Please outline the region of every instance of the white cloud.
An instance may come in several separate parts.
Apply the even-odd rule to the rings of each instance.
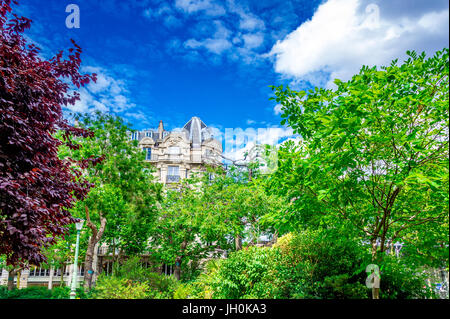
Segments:
[[[143,16],[151,20],[153,19],[157,19],[159,18],[163,20],[163,23],[168,29],[178,27],[182,25],[182,21],[178,18],[177,18],[175,10],[168,4],[164,3],[159,6],[160,7],[152,8],[148,8],[143,11]]]
[[[180,10],[188,14],[196,13],[199,12],[203,12],[207,15],[212,16],[220,16],[225,14],[226,10],[220,5],[210,0],[175,0],[175,7]]]
[[[277,104],[276,106],[275,104],[274,110],[274,114],[276,115],[280,115],[282,112],[281,107],[282,109],[282,105],[281,104]]]
[[[223,24],[221,21],[216,20],[214,23],[216,27],[216,31],[211,38],[207,38],[203,40],[190,39],[185,42],[184,45],[185,48],[193,49],[204,48],[210,52],[219,55],[233,46],[228,39],[231,33]]]
[[[265,26],[264,21],[252,13],[248,9],[244,9],[241,5],[236,4],[235,0],[228,0],[227,3],[229,11],[238,15],[240,19],[239,22],[239,29],[247,31],[253,31],[264,30]]]
[[[263,44],[264,40],[264,34],[260,33],[256,33],[252,34],[245,34],[242,36],[244,43],[244,47],[247,49],[254,49],[259,47]]]
[[[273,46],[270,55],[275,56],[275,71],[293,79],[301,79],[330,87],[334,78],[347,80],[360,69],[361,65],[387,65],[397,57],[401,62],[407,50],[425,51],[430,55],[436,51],[448,46],[448,28],[449,24],[448,3],[442,7],[431,6],[422,8],[419,12],[412,12],[415,8],[407,2],[402,2],[402,8],[389,7],[400,4],[392,2],[380,2],[380,6],[374,5],[371,0],[329,0],[318,8],[311,19],[303,23],[299,27]],[[330,76],[324,78],[324,72]]]
[[[91,82],[85,87],[78,89],[81,98],[73,105],[69,105],[67,109],[72,112],[89,113],[97,111],[106,112],[121,113],[127,110],[134,108],[136,105],[130,101],[129,95],[125,82],[110,75],[108,71],[100,67],[88,66],[82,67],[82,72],[89,73],[96,73],[97,77],[97,82]]]

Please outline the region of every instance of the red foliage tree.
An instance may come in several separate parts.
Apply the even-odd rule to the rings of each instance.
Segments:
[[[76,222],[68,211],[76,201],[84,198],[92,185],[83,180],[80,168],[97,159],[89,159],[79,162],[58,158],[58,147],[63,143],[74,149],[79,146],[72,141],[73,136],[89,137],[93,132],[71,126],[63,116],[62,107],[75,103],[80,98],[77,92],[68,94],[72,84],[79,88],[96,79],[96,75],[83,75],[79,74],[81,48],[72,40],[73,46],[64,59],[62,50],[50,60],[43,60],[38,54],[40,49],[27,43],[22,33],[31,26],[31,20],[13,13],[11,6],[18,3],[13,0],[0,0],[0,254],[6,255],[8,265],[17,265],[26,262],[38,265],[45,260],[41,249],[55,242],[55,237],[66,234],[67,225]],[[53,136],[58,130],[63,132],[62,142]]]

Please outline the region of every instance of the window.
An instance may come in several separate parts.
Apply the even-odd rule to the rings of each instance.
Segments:
[[[144,150],[146,153],[146,160],[151,160],[151,148],[144,148]]]
[[[174,272],[173,266],[172,265],[168,265],[164,264],[162,268],[162,273],[164,273],[166,275],[172,275]]]
[[[139,133],[137,132],[135,132],[131,134],[131,140],[138,140]]]
[[[34,267],[31,269],[30,270],[29,276],[36,276],[36,273],[37,267]]]
[[[179,176],[179,166],[168,166],[168,175],[171,176]]]

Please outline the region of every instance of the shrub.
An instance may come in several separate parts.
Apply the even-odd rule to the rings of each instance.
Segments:
[[[220,280],[217,274],[221,263],[224,259],[212,259],[206,263],[202,273],[200,273],[196,279],[192,281],[182,284],[180,284],[175,293],[173,298],[180,299],[185,299],[189,298],[194,299],[212,299],[213,297],[214,290],[213,286],[215,282]]]
[[[123,263],[115,267],[114,277],[130,281],[134,285],[143,285],[147,286],[145,298],[152,299],[170,299],[174,297],[174,294],[179,284],[177,280],[172,276],[167,276],[163,274],[155,273],[152,268],[148,268],[142,267],[139,257],[131,257]]]
[[[433,289],[426,285],[426,274],[420,271],[422,269],[413,269],[400,258],[398,258],[391,256],[386,256],[383,260],[380,269],[381,274],[380,287],[380,298],[385,299],[412,299],[437,297]]]
[[[231,253],[228,258],[222,261],[216,274],[216,278],[210,282],[214,292],[212,297],[217,298],[242,299],[245,298],[269,298],[273,297],[273,286],[271,274],[271,263],[272,259],[271,254],[271,249],[266,247],[262,248],[254,247],[250,247],[246,249]]]
[[[104,276],[100,275],[98,279],[93,297],[97,299],[145,299],[147,296],[147,292],[149,288],[146,283],[140,283],[134,282],[128,279],[116,277],[117,276]]]
[[[364,284],[365,280],[362,266],[366,263],[367,257],[361,247],[356,241],[348,239],[336,230],[306,230],[295,234],[289,234],[280,238],[277,244],[273,246],[274,254],[275,281],[278,289],[276,298],[317,298],[321,299],[334,298],[368,298],[368,291]]]
[[[66,287],[56,287],[51,290],[44,286],[33,286],[21,289],[14,289],[8,292],[7,287],[2,286],[4,287],[0,287],[0,299],[68,299],[70,296],[70,288]],[[77,290],[77,297],[79,292]]]

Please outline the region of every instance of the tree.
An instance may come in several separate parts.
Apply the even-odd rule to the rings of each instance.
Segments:
[[[189,264],[195,268],[199,261],[213,253],[219,248],[227,248],[227,242],[224,232],[224,226],[221,221],[220,212],[213,201],[208,200],[203,188],[208,179],[208,174],[183,179],[178,187],[166,190],[160,213],[157,219],[152,236],[152,253],[157,260],[168,265],[174,265],[174,276],[180,281],[183,270]]]
[[[73,105],[79,98],[78,92],[68,93],[72,86],[80,87],[95,79],[95,75],[83,75],[79,74],[81,49],[72,39],[73,46],[64,60],[62,50],[50,60],[44,60],[38,55],[39,50],[34,44],[28,44],[22,33],[31,26],[31,20],[13,14],[10,0],[0,0],[0,199],[0,254],[6,255],[7,263],[12,265],[30,263],[38,265],[45,260],[42,248],[54,243],[56,237],[63,235],[66,230],[65,226],[75,222],[69,211],[76,201],[85,197],[91,185],[82,178],[79,167],[86,164],[86,160],[80,158],[78,162],[68,159],[63,160],[58,158],[58,148],[61,144],[72,149],[78,147],[72,143],[72,136],[87,137],[91,135],[89,131],[71,126],[63,117],[62,106]],[[56,139],[54,135],[59,129],[62,133],[63,140]]]
[[[266,193],[265,180],[259,173],[257,163],[248,163],[245,170],[234,167],[228,170],[227,175],[216,175],[214,180],[206,185],[205,193],[210,197],[210,201],[215,203],[220,214],[223,224],[226,228],[226,232],[229,237],[234,238],[234,247],[236,251],[242,249],[242,241],[245,240],[251,245],[257,244],[261,235],[278,235],[278,229],[273,221],[271,217],[283,211],[286,207],[284,199],[274,194],[270,194]]]
[[[105,240],[113,250],[113,254],[118,248],[120,256],[124,254],[132,255],[141,253],[147,249],[149,233],[157,211],[157,202],[160,197],[160,185],[155,183],[150,164],[146,163],[144,151],[138,147],[137,141],[131,141],[129,137],[129,129],[120,117],[97,113],[93,115],[76,115],[79,125],[94,132],[92,137],[80,141],[81,148],[76,150],[62,149],[60,155],[76,159],[101,157],[102,162],[95,165],[86,166],[83,171],[85,178],[95,185],[84,201],[80,201],[74,209],[74,215],[86,218],[86,224],[90,230],[90,235],[85,258],[85,286],[91,289],[93,273],[93,261],[96,253],[95,246]]]
[[[277,102],[282,105],[282,124],[286,123],[304,138],[300,144],[288,143],[280,149],[278,169],[272,180],[272,186],[278,189],[293,201],[289,220],[310,225],[328,225],[332,227],[344,227],[358,233],[361,238],[370,242],[373,259],[381,261],[384,254],[397,241],[402,241],[406,246],[423,248],[413,254],[426,255],[433,251],[441,250],[446,252],[446,264],[448,259],[449,126],[449,49],[443,49],[430,58],[407,51],[409,58],[399,66],[396,59],[391,65],[379,69],[364,66],[348,83],[335,79],[336,90],[317,88],[307,93],[303,91],[297,92],[288,88],[274,87]]]
[[[247,177],[246,172],[233,170],[227,174],[220,168],[208,168],[206,172],[190,178],[183,179],[178,188],[168,189],[163,202],[161,212],[152,237],[154,252],[161,262],[174,266],[174,275],[180,280],[182,269],[188,265],[198,265],[202,260],[216,256],[223,250],[242,250],[243,241],[247,241],[248,245],[257,245],[260,236],[272,230],[271,223],[261,221],[264,216],[274,214],[274,211],[284,206],[277,195],[267,195],[263,186],[256,180],[249,182],[246,178],[242,179],[242,173]]]

